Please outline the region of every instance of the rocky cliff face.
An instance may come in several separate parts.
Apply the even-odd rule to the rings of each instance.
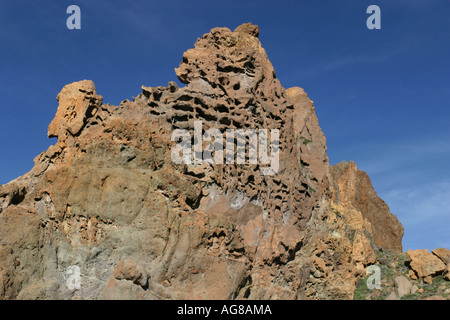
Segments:
[[[318,124],[313,103],[301,88],[283,89],[258,38],[259,28],[251,24],[244,24],[232,31],[227,28],[215,28],[196,41],[193,49],[186,51],[175,73],[185,86],[180,89],[173,81],[166,87],[142,87],[142,93],[131,101],[125,100],[118,106],[104,104],[92,81],[86,80],[66,85],[58,95],[59,107],[48,129],[48,137],[57,137],[57,143],[35,158],[35,165],[29,173],[0,187],[0,298],[11,299],[352,299],[357,279],[366,273],[364,267],[375,262],[375,252],[381,248],[401,252],[402,226],[374,191],[366,174],[358,170],[352,162],[329,167],[325,138]],[[186,129],[195,138],[195,121],[201,121],[203,133],[209,129],[228,130],[279,129],[279,159],[276,174],[263,174],[268,166],[260,163],[173,163],[172,156],[174,129]],[[73,268],[80,268],[80,286],[68,286]],[[229,155],[236,160],[236,150]]]
[[[402,245],[403,227],[395,215],[392,215],[387,205],[376,193],[367,174],[357,168],[355,162],[342,162],[331,167],[332,176],[333,176],[334,197],[335,207],[340,210],[346,213],[346,217],[348,224],[354,228],[365,232],[371,239],[375,245],[381,248],[398,252],[402,252]]]

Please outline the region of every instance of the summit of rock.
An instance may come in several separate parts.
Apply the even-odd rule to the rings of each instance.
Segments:
[[[57,96],[59,106],[54,119],[50,124],[48,130],[48,137],[60,137],[61,140],[66,134],[76,135],[82,130],[88,118],[93,117],[102,103],[103,98],[96,94],[96,90],[94,82],[90,80],[84,80],[66,85]]]

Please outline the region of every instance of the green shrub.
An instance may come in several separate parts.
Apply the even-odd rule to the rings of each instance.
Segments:
[[[313,141],[311,140],[310,140],[304,137],[300,137],[301,140],[303,140],[303,144],[306,145],[311,142]]]
[[[359,279],[356,284],[356,289],[354,293],[354,300],[365,300],[367,295],[370,294],[371,290],[367,287],[367,283],[368,276],[363,279]]]

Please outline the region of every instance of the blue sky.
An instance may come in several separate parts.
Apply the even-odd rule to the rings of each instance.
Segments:
[[[6,183],[30,170],[35,157],[56,141],[46,138],[47,128],[57,109],[56,95],[65,84],[84,79],[92,79],[105,102],[116,104],[139,94],[141,85],[151,86],[164,85],[176,79],[174,68],[178,66],[183,52],[192,47],[196,39],[216,26],[234,28],[244,22],[252,22],[260,26],[260,39],[284,87],[301,86],[314,101],[320,125],[326,136],[331,164],[354,159],[359,169],[367,171],[377,192],[387,203],[405,227],[404,249],[450,247],[450,107],[450,2],[445,0],[412,0],[366,1],[362,0],[248,1],[104,1],[85,0],[57,1],[1,1],[0,5],[0,183]],[[71,3],[81,7],[81,30],[67,30],[66,25],[66,9]],[[366,9],[371,3],[381,7],[381,30],[367,30],[366,25]]]

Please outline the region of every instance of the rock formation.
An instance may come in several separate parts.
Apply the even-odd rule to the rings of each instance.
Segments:
[[[410,261],[411,272],[410,273],[410,277],[414,279],[420,278],[427,283],[432,283],[432,277],[437,274],[441,273],[448,268],[449,263],[450,251],[444,248],[440,248],[431,251],[434,253],[430,253],[427,249],[409,250],[406,252]]]
[[[249,22],[235,29],[215,28],[197,40],[193,49],[186,51],[176,73],[184,88],[171,81],[167,87],[142,87],[142,93],[132,100],[125,100],[118,106],[103,103],[92,81],[84,80],[66,85],[57,97],[59,104],[55,117],[48,129],[48,137],[57,137],[57,143],[38,156],[30,172],[0,187],[0,299],[349,299],[353,297],[356,281],[365,274],[365,267],[375,262],[377,249],[401,251],[402,226],[372,188],[369,178],[352,163],[342,163],[330,168],[326,151],[326,140],[318,124],[313,103],[301,88],[283,89],[258,38],[260,29]],[[259,163],[223,163],[177,164],[171,161],[173,144],[172,133],[177,129],[195,130],[195,121],[202,121],[202,130],[279,129],[279,166],[276,174],[263,174],[264,166]],[[68,286],[70,266],[77,266],[80,271],[78,287]]]
[[[348,220],[348,224],[354,228],[365,232],[371,237],[374,244],[379,247],[398,252],[402,252],[402,245],[403,227],[395,215],[392,215],[387,205],[376,193],[367,174],[357,168],[355,163],[351,161],[350,163],[344,162],[332,166],[331,171],[333,176],[334,186],[334,193],[335,207],[345,212]]]

